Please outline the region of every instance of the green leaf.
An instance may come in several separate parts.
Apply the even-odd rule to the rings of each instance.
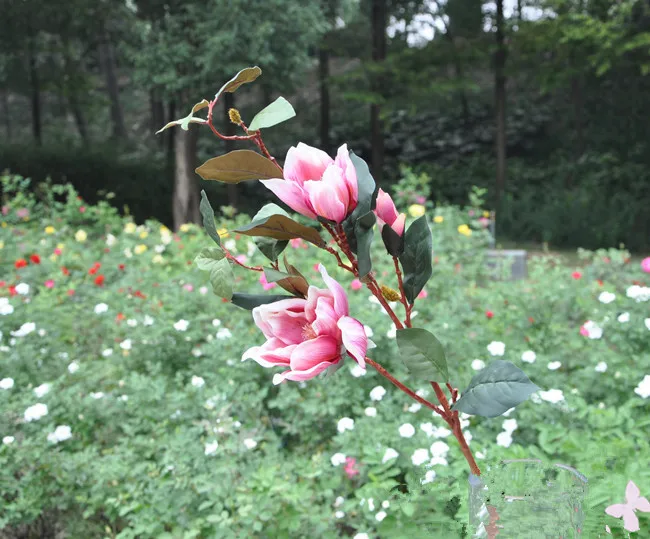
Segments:
[[[189,115],[181,119],[169,122],[162,128],[154,134],[158,134],[170,127],[177,125],[180,125],[182,129],[188,131],[190,123],[198,123],[202,124],[207,123],[207,120],[193,117],[194,113],[200,110],[209,106],[209,102],[204,99],[202,101],[194,105]]]
[[[468,386],[462,393],[461,398],[453,405],[453,409],[473,415],[488,417],[494,417],[498,416],[527,399],[530,394],[540,389],[537,385],[533,384],[521,370],[510,362],[501,360],[495,360],[473,377]]]
[[[432,238],[428,223],[425,214],[412,223],[404,235],[404,251],[399,258],[404,272],[404,286],[405,294],[409,303],[412,304],[417,296],[422,290],[432,274]]]
[[[264,295],[256,294],[234,293],[231,300],[234,305],[247,310],[251,310],[258,306],[286,299],[295,299],[295,296],[281,295]]]
[[[278,240],[268,237],[255,237],[254,241],[259,250],[270,260],[274,262],[288,245],[288,240]],[[275,214],[289,217],[288,213],[284,211],[281,207],[273,203],[269,203],[262,207],[254,217],[253,222]]]
[[[200,211],[202,218],[204,228],[210,237],[220,246],[221,244],[220,236],[217,232],[214,216],[214,212],[204,190],[202,190],[201,194]]]
[[[420,328],[408,328],[397,330],[396,339],[402,361],[413,375],[425,381],[447,382],[449,378],[448,367],[443,347],[439,340],[427,330]]]
[[[284,215],[274,214],[267,217],[254,221],[247,225],[238,228],[235,232],[250,236],[255,236],[270,237],[279,240],[289,240],[295,238],[302,238],[320,247],[326,244],[316,229],[301,224]]]
[[[249,127],[248,126],[249,131],[258,131],[259,129],[271,127],[292,118],[296,116],[295,111],[290,103],[283,97],[278,97],[277,99],[262,110],[253,118]]]
[[[372,210],[372,200],[376,185],[374,180],[365,161],[350,151],[350,158],[355,168],[358,186],[358,203],[354,210],[342,224],[351,249],[356,254],[358,249],[355,226],[357,221],[363,216]]]
[[[240,71],[230,80],[225,84],[222,87],[215,95],[215,100],[218,99],[223,92],[234,93],[241,85],[252,82],[260,76],[262,72],[258,66],[251,67],[245,68]]]
[[[202,249],[200,253],[196,256],[194,261],[200,270],[205,271],[211,271],[215,267],[216,263],[225,257],[224,253],[221,248],[215,247],[207,247]]]
[[[355,236],[357,244],[357,253],[359,277],[362,278],[369,274],[372,268],[372,264],[370,252],[374,232],[373,228],[376,222],[375,214],[370,211],[358,219],[355,224]]]
[[[210,272],[210,281],[213,287],[213,292],[218,296],[230,300],[233,295],[233,286],[234,277],[230,263],[227,258],[222,258],[213,265]]]
[[[205,180],[214,180],[226,183],[235,184],[243,181],[276,178],[282,178],[282,171],[271,161],[260,154],[250,150],[234,150],[227,154],[210,159],[194,171]]]
[[[383,241],[387,251],[391,256],[395,256],[399,257],[403,253],[404,249],[404,237],[397,234],[389,225],[385,224],[382,229],[381,234]]]
[[[303,276],[292,275],[270,268],[264,268],[264,273],[268,282],[270,283],[275,282],[284,289],[296,296],[306,297],[309,286],[306,280]]]

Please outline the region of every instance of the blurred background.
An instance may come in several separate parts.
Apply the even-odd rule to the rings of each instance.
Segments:
[[[198,205],[199,178],[193,173],[190,184],[177,177],[187,169],[174,164],[191,163],[190,170],[207,159],[231,149],[205,129],[156,131],[168,121],[184,117],[194,103],[213,96],[218,88],[244,66],[259,65],[264,72],[259,81],[223,98],[221,129],[234,135],[236,126],[228,123],[224,111],[237,106],[245,121],[281,94],[293,104],[298,117],[267,132],[265,139],[271,153],[282,161],[288,148],[300,141],[334,152],[343,142],[367,160],[377,181],[386,188],[410,171],[429,189],[431,202],[467,205],[472,185],[487,189],[487,207],[498,212],[497,239],[501,245],[529,247],[547,242],[555,249],[625,247],[635,253],[647,249],[650,236],[650,142],[647,107],[650,85],[650,3],[645,0],[501,0],[496,3],[477,0],[200,0],[0,0],[0,168],[38,181],[69,182],[92,204],[111,191],[114,205],[140,222],[152,217],[178,229],[171,212],[175,181],[189,186]],[[228,187],[202,183],[217,206],[229,206],[252,214],[269,194],[256,183]]]

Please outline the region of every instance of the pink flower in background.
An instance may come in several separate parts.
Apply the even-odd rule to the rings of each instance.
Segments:
[[[189,284],[185,284],[183,287],[186,291],[191,292],[193,291],[193,285],[188,283]]]
[[[85,206],[81,206],[79,209],[80,214],[81,213],[85,213],[86,209],[86,207]]]
[[[415,197],[415,201],[417,204],[424,205],[426,201],[426,198],[423,196],[419,195]]]
[[[379,228],[381,230],[385,224],[389,225],[399,236],[402,236],[404,231],[406,215],[404,213],[398,214],[394,203],[390,195],[385,192],[380,188],[377,196],[375,214],[376,215]]]
[[[641,262],[641,269],[646,273],[650,273],[650,257],[645,257]]]
[[[245,254],[241,254],[235,257],[235,258],[239,263],[244,264],[246,263],[248,259],[246,255]]]
[[[290,246],[294,249],[302,248],[305,249],[308,247],[307,243],[305,242],[300,238],[294,238],[290,240]]]
[[[261,346],[255,346],[246,351],[241,360],[253,359],[263,367],[284,367],[289,369],[274,375],[273,383],[277,385],[286,380],[301,381],[310,379],[342,361],[344,350],[353,357],[361,367],[365,369],[365,359],[368,343],[363,324],[349,316],[348,299],[341,285],[329,276],[322,264],[319,269],[327,289],[320,289],[311,285],[308,290],[307,299],[292,298],[258,306],[252,310],[254,321],[268,340]]]
[[[51,280],[46,280],[44,284],[46,288],[50,288],[50,289],[54,287],[55,285],[54,281],[50,279]]]
[[[490,223],[490,219],[489,219],[485,217],[481,217],[480,219],[479,217],[479,223],[485,228],[487,228],[488,227]]]
[[[346,457],[346,464],[344,470],[348,478],[352,479],[354,476],[359,475],[360,472],[356,466],[357,463],[355,458],[351,457]]]
[[[361,289],[363,288],[363,284],[360,280],[355,278],[351,283],[351,288],[356,291]]]
[[[6,204],[5,206],[2,206],[2,215],[6,215],[5,216],[9,213],[9,208]]]
[[[580,327],[580,334],[583,336],[588,337],[589,335],[589,331],[585,327],[584,325]]]
[[[424,289],[418,294],[417,299],[425,299],[428,295],[426,289]]]
[[[604,510],[607,514],[616,518],[623,518],[624,525],[624,529],[630,532],[635,532],[640,530],[638,517],[635,515],[635,511],[650,512],[650,503],[647,498],[640,496],[640,490],[631,479],[627,485],[625,495],[626,499],[626,503],[622,504],[614,504],[609,506]]]
[[[16,209],[16,213],[17,217],[21,218],[25,218],[29,216],[30,212],[29,213],[29,209],[25,208],[21,208],[17,210]]]
[[[275,288],[277,285],[277,283],[269,283],[266,278],[265,274],[262,272],[260,276],[259,282],[261,283],[264,289],[265,290],[269,290]]]
[[[468,211],[468,215],[471,217],[473,217],[475,215],[475,211],[471,209]]]
[[[54,254],[58,256],[62,254],[62,250],[58,248],[55,248],[54,250]]]
[[[284,179],[261,180],[261,182],[293,210],[314,220],[319,216],[340,224],[354,209],[358,201],[358,186],[356,172],[346,145],[340,147],[334,160],[321,150],[299,142],[298,147],[291,147],[287,154],[284,167]]]

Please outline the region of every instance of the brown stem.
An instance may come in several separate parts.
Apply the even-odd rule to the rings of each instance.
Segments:
[[[393,256],[394,265],[398,281],[399,289],[401,297],[401,301],[404,307],[406,319],[405,322],[405,327],[411,327],[411,312],[412,306],[407,301],[404,289],[402,273],[399,264],[398,257]]]
[[[227,250],[222,246],[222,250],[224,251],[226,258],[246,269],[259,272],[263,272],[263,268],[259,266],[249,266],[240,262]]]

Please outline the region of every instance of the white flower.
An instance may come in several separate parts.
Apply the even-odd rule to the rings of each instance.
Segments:
[[[380,386],[376,386],[376,387],[372,389],[369,395],[371,400],[374,401],[381,401],[386,393],[386,391],[384,387]]]
[[[352,538],[355,539],[369,539],[369,537],[367,533],[358,533]]]
[[[92,392],[88,395],[92,398],[96,400],[101,399],[104,397],[104,393],[102,392]]]
[[[119,344],[120,348],[124,350],[130,350],[132,347],[132,343],[131,339],[126,339]]]
[[[357,378],[365,375],[366,373],[366,369],[362,368],[359,364],[355,363],[353,367],[350,370],[350,372],[353,377],[357,377]]]
[[[507,419],[503,421],[502,426],[503,430],[511,433],[518,428],[518,424],[516,419],[512,418],[513,419]]]
[[[540,398],[545,401],[555,404],[560,402],[564,400],[564,396],[562,390],[558,389],[551,389],[547,391],[539,391],[538,393]]]
[[[364,331],[367,337],[370,338],[374,335],[372,328],[366,325],[364,325]]]
[[[384,511],[380,511],[376,513],[375,518],[378,522],[380,522],[384,520],[387,515],[388,514]]]
[[[8,445],[12,444],[15,440],[15,437],[13,436],[6,436],[4,437],[3,437],[2,441],[4,445]]]
[[[506,431],[499,433],[497,436],[497,445],[507,448],[511,445],[512,441],[512,437],[511,432]]]
[[[583,328],[587,331],[588,335],[587,335],[589,339],[600,339],[603,334],[603,329],[594,322],[590,320],[583,325]]]
[[[444,457],[448,453],[449,449],[449,445],[442,441],[436,441],[431,445],[430,450],[432,457]]]
[[[376,417],[377,413],[377,409],[374,407],[366,407],[364,411],[365,415],[369,417]]]
[[[212,325],[215,327],[219,327],[221,325],[221,321],[218,319],[213,319],[212,321]]]
[[[337,425],[337,429],[339,433],[343,433],[347,430],[354,430],[354,420],[348,417],[343,417],[338,421]]]
[[[432,467],[437,465],[446,466],[448,465],[448,462],[445,457],[440,457],[436,456],[438,457],[433,457],[427,466]]]
[[[95,315],[96,314],[100,314],[104,313],[108,311],[108,305],[105,303],[98,303],[94,308]]]
[[[154,251],[158,254],[162,254],[165,251],[166,247],[164,244],[159,244],[161,245],[157,245],[154,247]]]
[[[469,445],[473,437],[470,431],[464,431],[463,434],[468,445]]]
[[[119,399],[120,400],[124,402],[127,402],[129,398],[128,395],[124,394],[120,396]]]
[[[345,514],[343,511],[340,510],[335,512],[335,517],[338,519],[344,518]]]
[[[37,420],[48,414],[48,408],[46,404],[38,403],[27,408],[24,413],[24,417],[25,421],[29,422]]]
[[[415,450],[411,457],[411,460],[414,466],[419,466],[423,464],[429,460],[429,451],[425,448],[421,448]]]
[[[16,331],[11,331],[11,335],[15,337],[23,337],[31,333],[35,330],[35,323],[31,322],[23,323],[20,328]]]
[[[250,450],[254,449],[257,445],[257,443],[254,439],[248,438],[243,441],[244,445]]]
[[[613,293],[607,291],[603,291],[599,296],[598,298],[600,302],[604,304],[608,304],[614,301],[616,297],[617,296]]]
[[[402,424],[399,428],[399,432],[400,436],[407,438],[411,438],[415,433],[415,429],[413,425],[409,423],[404,423],[406,424]]]
[[[191,381],[191,385],[197,388],[203,387],[205,384],[205,382],[203,378],[199,376],[192,376]]]
[[[182,319],[174,323],[173,327],[178,331],[186,331],[189,325],[189,321]]]
[[[412,413],[415,413],[419,411],[422,407],[422,405],[416,402],[416,403],[411,404],[408,408],[408,411]]]
[[[14,308],[13,307],[9,302],[8,298],[4,297],[0,297],[0,315],[4,315],[3,316],[12,314],[14,312]]]
[[[625,313],[621,313],[617,318],[617,320],[621,323],[625,323],[629,322],[630,318],[630,316],[629,312],[623,312]]]
[[[552,362],[549,362],[547,366],[548,369],[551,370],[556,370],[560,368],[562,364],[561,363],[560,361],[556,361]]]
[[[39,329],[38,331],[38,335],[42,337],[43,337],[47,334],[46,330],[42,329]]]
[[[394,323],[393,324],[392,322],[391,327],[386,334],[387,337],[391,339],[394,339],[396,336],[397,329]]]
[[[422,485],[427,484],[433,482],[436,476],[436,474],[435,470],[428,470],[425,474],[425,476],[421,479],[421,483]]]
[[[210,442],[205,444],[204,454],[207,456],[210,456],[215,454],[217,450],[219,445],[217,441],[213,441],[215,442]]]
[[[434,426],[432,430],[431,435],[435,438],[445,438],[451,435],[453,433],[452,432],[444,427],[440,426],[438,427]],[[464,420],[467,424],[463,426],[461,422],[462,427],[469,425],[469,421]]]
[[[340,507],[345,502],[345,498],[341,496],[339,496],[335,499],[334,506],[335,507]]]
[[[534,363],[536,359],[536,354],[533,350],[529,350],[522,353],[521,359],[523,362],[530,363]]]
[[[479,359],[474,359],[471,364],[471,368],[476,371],[481,370],[486,367],[485,366],[485,362]]]
[[[222,328],[218,330],[216,334],[216,338],[220,340],[228,339],[232,337],[232,335],[229,329],[227,328]]]
[[[22,295],[26,295],[29,293],[30,287],[28,284],[24,283],[20,283],[15,286],[15,290],[18,294]]]
[[[370,511],[374,511],[375,507],[373,498],[369,498],[368,501],[368,508]]]
[[[66,425],[61,425],[56,427],[55,431],[51,433],[47,437],[48,441],[54,443],[62,442],[71,438],[72,437],[71,428]]]
[[[384,454],[382,459],[382,463],[385,463],[390,460],[398,457],[400,455],[399,454],[395,449],[391,448],[387,448]]]
[[[151,316],[147,315],[145,315],[143,321],[143,325],[145,326],[149,326],[153,325],[154,321],[154,320]]]
[[[644,321],[644,323],[647,329],[650,330],[650,318],[646,318]]]
[[[650,398],[650,375],[645,375],[644,379],[642,380],[634,390],[636,394],[645,399]]]
[[[203,295],[207,294],[208,290],[208,287],[206,286],[202,286],[199,288],[199,292],[202,296]]]
[[[102,351],[102,356],[104,357],[108,357],[112,355],[114,350],[109,348]],[[131,344],[129,339],[128,344],[125,344],[126,347],[127,345],[130,349]]]
[[[338,466],[345,463],[346,461],[346,455],[342,453],[338,452],[340,453],[336,453],[331,457],[330,461],[333,466]]]
[[[8,390],[14,387],[14,380],[11,378],[6,377],[1,380],[0,381],[0,389],[4,390]]]
[[[596,372],[603,373],[607,371],[608,366],[606,362],[602,361],[596,365],[595,370]]]
[[[475,454],[476,458],[480,459],[484,459],[486,455],[485,454],[484,452],[478,451]]]
[[[137,320],[133,319],[127,319],[127,325],[130,327],[136,327],[138,324]]]
[[[49,392],[51,387],[49,383],[44,383],[34,389],[34,394],[35,394],[37,398],[41,398]]]
[[[507,411],[502,414],[502,416],[506,416],[506,417],[510,415],[515,409],[514,407],[507,410]]]
[[[236,249],[237,249],[237,245],[235,240],[233,239],[229,239],[224,242],[224,247],[229,251],[237,252]]]
[[[503,356],[505,352],[505,343],[498,341],[492,341],[487,347],[488,352],[493,356]]]
[[[642,287],[638,285],[632,285],[627,289],[626,294],[628,298],[633,299],[637,302],[644,302],[650,300],[650,287]]]
[[[109,233],[108,235],[107,233],[106,242],[107,246],[111,247],[112,246],[116,243],[116,237],[113,235]]]

